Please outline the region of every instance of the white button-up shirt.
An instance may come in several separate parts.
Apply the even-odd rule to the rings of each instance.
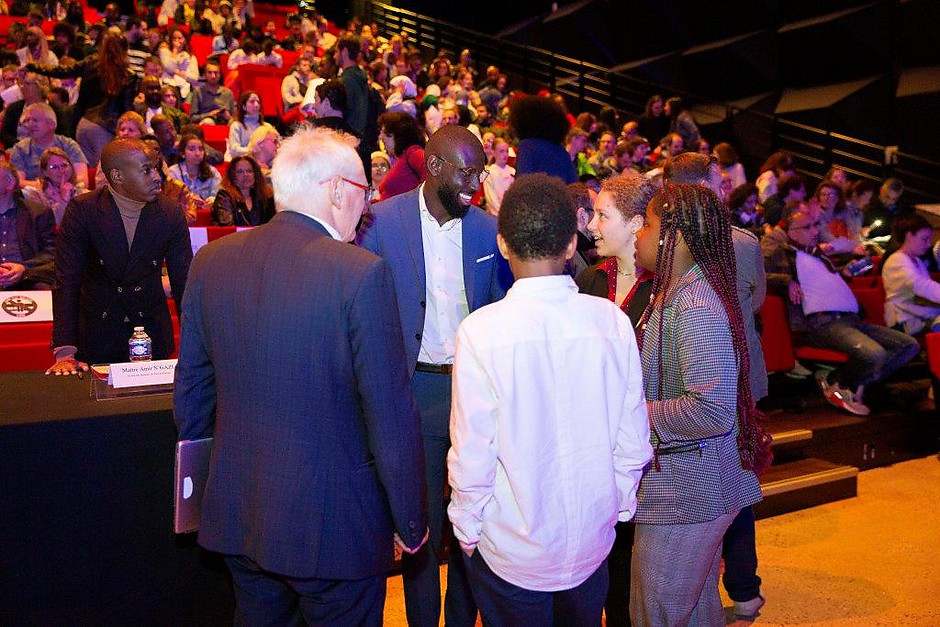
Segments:
[[[418,192],[426,283],[425,315],[418,361],[437,364],[454,363],[455,339],[458,325],[469,314],[469,310],[463,274],[462,239],[462,220],[452,219],[441,225],[429,212],[424,196],[424,183]]]
[[[476,548],[492,571],[507,582],[533,591],[568,590],[584,582],[605,560],[614,542],[614,523],[631,519],[636,509],[636,494],[643,470],[652,454],[640,359],[630,319],[608,300],[580,294],[569,275],[518,279],[503,300],[474,311],[458,329],[448,463],[452,493],[448,513],[463,549]]]

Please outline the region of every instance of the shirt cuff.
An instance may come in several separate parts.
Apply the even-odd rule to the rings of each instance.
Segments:
[[[61,361],[68,358],[73,358],[77,352],[77,347],[69,345],[53,348],[53,352],[57,362]]]

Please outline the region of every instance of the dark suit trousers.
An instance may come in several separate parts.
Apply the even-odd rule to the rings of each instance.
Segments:
[[[752,506],[742,508],[726,532],[723,541],[722,555],[725,562],[725,570],[723,576],[723,584],[731,600],[739,602],[745,602],[755,598],[760,594],[761,579],[757,574],[758,561],[756,552],[755,521]]]
[[[450,446],[449,427],[451,400],[451,376],[415,371],[412,380],[414,395],[421,416],[428,500],[429,541],[416,555],[403,557],[403,580],[407,621],[410,627],[439,626],[441,608],[440,571],[438,556],[445,524],[450,525],[446,515],[443,495],[446,476],[446,457]],[[472,595],[457,541],[453,539],[450,549],[444,610],[446,625],[459,627],[475,625],[477,608]]]
[[[356,625],[382,626],[386,589],[386,576],[382,574],[360,580],[328,580],[313,578],[300,579],[282,576],[263,570],[252,560],[244,556],[226,556],[225,561],[232,574],[236,604],[235,626],[240,626],[333,625],[339,626]]]
[[[491,570],[477,549],[471,557],[460,554],[469,571],[474,593],[479,601],[484,627],[513,627],[521,625],[542,626],[546,625],[595,627],[601,625],[603,604],[608,585],[608,566],[604,561],[586,581],[571,589],[554,592],[544,592],[528,590],[503,580]]]

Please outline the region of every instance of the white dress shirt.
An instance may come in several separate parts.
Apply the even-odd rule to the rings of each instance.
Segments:
[[[831,272],[821,259],[799,250],[796,255],[796,263],[797,277],[802,293],[802,307],[805,315],[823,312],[858,312],[858,302],[851,289],[843,278],[837,273]]]
[[[451,364],[454,360],[456,335],[458,326],[469,313],[469,309],[463,275],[462,238],[462,220],[452,219],[442,225],[429,213],[424,196],[424,184],[421,184],[418,195],[426,282],[425,316],[418,361],[436,364]]]
[[[608,300],[581,294],[569,275],[518,279],[503,300],[474,311],[459,327],[454,375],[448,468],[452,493],[448,513],[463,549],[476,548],[492,571],[506,581],[531,591],[567,590],[582,584],[605,560],[613,544],[615,522],[629,520],[635,512],[637,487],[652,453],[639,354],[630,319]]]

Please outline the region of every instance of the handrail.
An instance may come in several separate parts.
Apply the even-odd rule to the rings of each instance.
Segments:
[[[513,42],[387,4],[379,0],[373,0],[366,5],[371,12],[370,21],[375,21],[387,32],[405,30],[419,45],[430,50],[471,48],[479,61],[494,64],[522,78],[524,91],[532,91],[532,85],[543,86],[577,100],[579,111],[587,105],[609,106],[634,115],[641,114],[649,94],[666,92],[683,97],[687,102],[724,110],[724,119],[717,113],[714,120],[728,126],[737,117],[743,115],[769,123],[770,146],[764,141],[757,143],[770,150],[787,149],[819,167],[819,171],[809,172],[814,178],[822,178],[826,169],[834,165],[845,167],[845,159],[853,163],[852,172],[873,180],[879,180],[902,172],[910,182],[909,189],[932,201],[940,201],[940,163],[901,150],[781,117],[776,114],[738,107],[670,88],[605,67],[540,48]],[[755,159],[764,155],[749,155]]]

